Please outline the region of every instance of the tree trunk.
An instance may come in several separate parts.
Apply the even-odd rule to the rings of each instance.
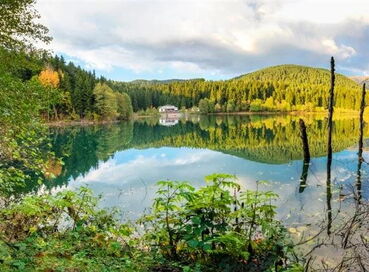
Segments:
[[[300,182],[299,193],[302,193],[306,187],[306,183],[308,175],[309,166],[310,162],[310,155],[308,139],[306,130],[306,126],[303,120],[299,118],[299,123],[302,142],[303,148],[304,158],[302,172],[300,179]]]
[[[328,131],[327,154],[327,182],[326,187],[327,193],[326,191],[327,199],[327,217],[328,221],[327,230],[327,234],[329,235],[331,234],[332,216],[331,197],[332,199],[331,182],[331,175],[332,153],[332,134],[333,122],[334,98],[335,76],[335,62],[333,56],[331,59],[331,85],[329,95],[328,119]]]
[[[365,108],[365,103],[366,87],[365,82],[363,85],[360,109],[359,120],[359,131],[358,152],[358,157],[357,178],[356,183],[357,195],[357,199],[359,203],[362,197],[361,192],[361,168],[363,160],[362,154],[363,152],[363,137],[364,123],[363,116]]]
[[[301,136],[303,146],[304,158],[304,162],[309,162],[310,160],[310,154],[308,140],[306,129],[306,126],[303,120],[301,119],[299,119],[299,123]]]
[[[55,118],[55,120],[59,120],[58,115],[57,109],[56,108],[54,104],[53,107]]]

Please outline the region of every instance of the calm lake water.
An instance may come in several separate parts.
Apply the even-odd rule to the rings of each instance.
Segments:
[[[51,130],[51,138],[56,155],[63,159],[64,165],[59,176],[45,185],[46,189],[57,190],[88,185],[97,194],[102,194],[102,206],[107,207],[119,207],[129,219],[136,219],[149,207],[154,196],[156,182],[160,180],[186,180],[197,186],[204,185],[203,177],[213,173],[226,173],[235,174],[244,188],[253,189],[258,181],[269,181],[260,187],[266,190],[271,190],[279,194],[278,209],[278,217],[287,227],[304,228],[324,221],[327,217],[327,206],[332,205],[333,215],[352,202],[352,192],[356,189],[357,155],[357,145],[359,126],[357,118],[341,117],[334,121],[332,180],[332,195],[327,195],[326,176],[326,121],[324,116],[304,116],[307,127],[312,158],[307,174],[306,184],[301,179],[303,172],[303,154],[298,123],[299,117],[274,115],[262,116],[191,116],[180,120],[148,119],[101,126],[55,128]],[[367,180],[367,164],[362,165],[362,198],[367,199],[369,195]],[[369,154],[364,151],[364,157],[369,161]],[[367,128],[364,135],[368,135]]]

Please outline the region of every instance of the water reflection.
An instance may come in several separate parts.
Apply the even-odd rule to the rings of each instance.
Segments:
[[[75,187],[86,183],[98,193],[103,193],[105,206],[121,206],[134,217],[140,214],[144,208],[149,206],[153,195],[155,182],[159,180],[188,180],[197,185],[203,184],[203,177],[211,173],[220,172],[236,174],[245,187],[253,189],[257,180],[270,180],[270,188],[281,195],[279,216],[291,224],[308,223],[318,213],[323,214],[328,196],[334,206],[336,202],[334,192],[325,191],[326,171],[325,167],[327,162],[324,156],[326,152],[326,123],[323,117],[304,117],[307,128],[312,159],[309,163],[304,163],[299,128],[299,118],[292,116],[189,116],[179,120],[177,125],[169,127],[160,125],[156,118],[103,126],[79,127],[53,129],[50,134],[56,155],[63,159],[64,165],[60,174],[55,180],[45,183],[46,188],[63,187]],[[355,175],[357,158],[354,150],[349,148],[357,142],[358,120],[342,118],[334,121],[333,148],[332,181],[333,185],[349,185]]]
[[[173,126],[178,124],[179,122],[179,115],[162,115],[159,120],[159,124],[163,126]]]

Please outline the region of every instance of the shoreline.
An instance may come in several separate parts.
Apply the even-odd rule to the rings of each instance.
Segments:
[[[249,111],[245,112],[228,112],[210,113],[204,114],[207,115],[283,115],[301,115],[326,114],[329,112],[327,111],[268,111],[252,112]],[[338,114],[348,114],[359,113],[359,111],[351,110],[353,111],[341,111],[336,109],[335,113]]]
[[[288,114],[291,112],[270,112],[265,111],[261,112],[227,112],[209,113],[203,115],[206,115],[240,115],[277,115]],[[200,114],[201,116],[201,113],[197,113]]]
[[[149,118],[160,118],[160,115],[134,115],[130,119],[126,120],[104,120],[96,121],[83,119],[78,121],[74,120],[63,120],[44,122],[45,125],[49,127],[56,127],[79,126],[87,126],[98,125],[111,124],[118,123],[124,121],[132,121]],[[205,114],[199,113],[181,113],[181,115],[194,115],[217,116],[231,116],[260,115],[292,115],[297,116],[302,115],[300,116],[307,115],[324,115],[328,113],[327,111],[297,111],[281,112],[265,111],[260,112],[229,112],[209,113]],[[336,114],[344,115],[355,114],[359,111],[342,111],[336,110]]]
[[[111,124],[120,122],[126,120],[100,120],[102,121],[84,120],[74,121],[68,120],[58,120],[60,121],[45,122],[44,124],[49,127],[58,127],[77,126],[89,126],[94,125]]]

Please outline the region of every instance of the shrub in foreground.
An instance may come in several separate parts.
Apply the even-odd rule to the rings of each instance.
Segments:
[[[151,251],[155,251],[165,259],[189,268],[195,269],[196,267],[202,271],[265,271],[288,267],[292,249],[288,242],[286,230],[279,222],[274,219],[275,207],[271,203],[278,197],[274,192],[249,191],[251,190],[242,191],[234,176],[225,174],[213,174],[205,178],[207,184],[197,190],[186,182],[161,181],[153,205],[152,213],[142,218],[141,221],[145,227],[144,236],[146,243],[150,244]]]
[[[273,192],[249,191],[242,191],[234,176],[222,174],[214,174],[206,178],[206,186],[196,189],[186,182],[161,181],[150,213],[144,216],[135,224],[123,224],[117,220],[116,212],[97,209],[98,201],[87,188],[81,188],[78,192],[64,191],[53,195],[29,196],[20,201],[0,210],[0,271],[7,271],[288,271],[299,271],[298,267],[293,268],[291,260],[292,249],[288,242],[287,234],[283,226],[274,219],[275,209],[271,202],[277,197]]]

